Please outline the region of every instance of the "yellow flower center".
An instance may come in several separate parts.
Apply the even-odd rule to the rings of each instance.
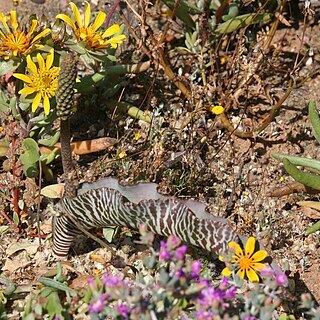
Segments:
[[[53,68],[39,70],[39,72],[33,75],[29,75],[32,80],[32,82],[29,86],[35,88],[37,92],[41,92],[42,96],[46,94],[49,98],[50,97],[54,96],[58,85],[58,80],[59,68],[57,67],[51,67]]]
[[[1,49],[7,51],[12,51],[13,55],[15,56],[19,53],[24,53],[29,48],[30,40],[23,31],[18,31],[14,34],[10,33],[1,38],[2,43],[1,45]]]
[[[240,267],[240,269],[247,269],[251,267],[252,265],[252,261],[249,257],[245,256],[243,258],[239,259],[238,263]]]
[[[87,27],[88,28],[83,27],[76,30],[75,34],[78,40],[78,41],[85,42],[86,42],[86,48],[90,49],[91,48],[96,48],[101,46],[104,42],[104,40],[102,36],[102,32],[98,32],[93,29],[91,26]]]

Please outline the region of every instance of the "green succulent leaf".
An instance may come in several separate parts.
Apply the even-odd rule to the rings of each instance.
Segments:
[[[40,158],[40,153],[39,148],[36,141],[31,138],[26,138],[23,142],[24,154],[23,152],[20,156],[21,163],[22,162],[25,174],[29,177],[34,177],[38,175],[38,162]]]
[[[195,28],[195,23],[190,14],[200,14],[201,10],[188,4],[182,0],[180,0],[177,8],[175,12],[175,14],[179,19],[185,23],[188,28]],[[175,6],[175,1],[173,0],[163,0],[163,2],[171,9],[169,10],[173,10]]]
[[[302,157],[294,156],[279,154],[272,154],[272,157],[278,159],[282,160],[284,159],[288,159],[293,165],[297,166],[301,166],[318,170],[320,171],[320,160],[313,159]]]
[[[0,76],[2,76],[14,71],[15,70],[17,69],[20,63],[19,61],[12,59],[11,59],[7,61],[1,61],[0,64]]]
[[[317,222],[307,229],[305,232],[307,235],[311,234],[319,230],[320,230],[320,221]]]
[[[2,112],[6,112],[9,107],[10,107],[9,100],[6,95],[1,89],[0,92],[0,111]]]
[[[62,291],[67,292],[73,296],[75,296],[77,295],[76,291],[70,288],[65,284],[49,278],[41,277],[43,278],[39,278],[39,282],[48,287],[50,287],[50,289],[54,289]]]
[[[214,31],[219,34],[230,33],[245,26],[269,21],[271,18],[271,14],[269,13],[257,14],[254,13],[250,14],[246,14],[238,16],[232,20],[227,21],[219,25],[217,29]]]
[[[56,133],[51,132],[52,136],[48,135],[44,138],[39,139],[38,142],[40,144],[45,146],[50,147],[54,146],[58,141],[60,137],[60,132],[58,131],[54,132]]]
[[[227,15],[222,16],[222,20],[225,21],[227,21],[234,18],[238,15],[239,11],[238,4],[236,3],[231,3],[229,7],[229,10]]]
[[[309,104],[309,117],[312,127],[314,136],[318,142],[319,144],[320,142],[320,120],[319,113],[318,113],[315,100],[311,100]]]
[[[46,304],[46,308],[51,319],[55,316],[60,316],[63,310],[59,296],[57,292],[52,292],[47,298]]]
[[[307,186],[317,190],[320,190],[320,176],[318,175],[305,172],[299,169],[286,158],[285,157],[282,161],[286,171],[297,181]]]

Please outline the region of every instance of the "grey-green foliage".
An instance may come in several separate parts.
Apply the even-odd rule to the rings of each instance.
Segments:
[[[307,172],[297,168],[297,166],[301,166],[307,169],[315,170],[320,171],[320,160],[306,158],[294,156],[279,154],[273,154],[272,157],[282,160],[285,170],[297,181],[313,189],[320,190],[320,174],[316,173]],[[320,118],[317,109],[315,100],[311,100],[309,104],[309,118],[312,126],[312,130],[316,139],[320,144]],[[307,235],[320,229],[320,223],[318,222],[306,231]]]
[[[26,138],[23,142],[23,146],[24,152],[20,155],[20,159],[23,165],[24,173],[29,177],[35,177],[39,174],[38,168],[38,164],[40,157],[40,153],[38,145],[34,139],[30,138]]]
[[[41,318],[47,318],[51,320],[57,317],[61,320],[67,320],[71,319],[71,318],[67,311],[67,308],[62,301],[61,297],[62,297],[61,293],[63,293],[67,296],[65,298],[67,302],[70,302],[72,297],[78,296],[77,295],[76,291],[68,287],[64,280],[66,280],[62,272],[61,264],[59,262],[57,265],[57,275],[53,279],[47,278],[40,278],[39,281],[43,286],[40,290],[36,291],[29,299],[26,304],[22,320],[33,320]]]

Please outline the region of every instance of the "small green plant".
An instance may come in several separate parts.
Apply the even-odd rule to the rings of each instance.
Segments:
[[[314,171],[320,172],[320,160],[294,156],[279,154],[272,154],[274,158],[282,160],[285,169],[289,175],[293,177],[296,181],[301,183],[308,187],[318,190],[320,190],[320,175]],[[311,123],[314,136],[320,144],[320,118],[316,106],[316,102],[312,99],[309,104],[309,118]],[[306,234],[310,234],[320,230],[320,221],[316,222],[316,223],[306,230]],[[313,207],[320,208],[318,202],[309,202],[308,206]],[[298,169],[297,166],[301,166],[308,170],[309,172]]]
[[[103,82],[108,66],[116,67],[116,49],[126,38],[120,25],[114,24],[108,27],[103,26],[107,17],[106,13],[99,11],[93,19],[95,13],[91,12],[91,6],[87,2],[82,15],[79,8],[71,1],[70,6],[73,14],[72,18],[63,13],[57,15],[53,25],[43,17],[41,23],[35,15],[31,15],[29,24],[23,25],[22,19],[15,10],[11,10],[8,14],[0,12],[0,76],[4,76],[5,81],[13,83],[14,92],[6,91],[4,87],[0,89],[0,107],[1,121],[0,125],[4,132],[1,136],[0,156],[7,158],[4,162],[4,170],[8,172],[9,188],[5,188],[3,194],[14,204],[12,215],[19,218],[14,220],[19,223],[20,212],[25,208],[21,194],[25,178],[37,178],[41,181],[45,177],[47,181],[53,181],[55,174],[50,166],[60,155],[60,148],[55,146],[60,137],[60,127],[56,125],[57,121],[57,97],[58,79],[62,57],[69,51],[73,52],[75,60],[80,59],[86,64],[93,74],[87,75],[77,89],[80,94],[93,86]],[[121,77],[117,76],[115,81],[109,81],[105,86],[108,90],[110,99],[121,87]],[[98,72],[102,77],[93,77]],[[128,69],[120,71],[121,75]],[[61,96],[62,101],[67,97]],[[118,74],[116,69],[113,74]]]
[[[233,271],[228,277],[217,278],[213,277],[205,261],[186,259],[187,247],[178,238],[171,236],[165,241],[160,241],[160,249],[157,253],[152,246],[154,236],[141,226],[141,243],[145,244],[151,249],[151,254],[135,264],[136,272],[135,280],[126,279],[122,276],[108,273],[88,280],[88,289],[78,296],[78,303],[73,303],[71,308],[59,301],[62,308],[60,315],[56,314],[56,320],[68,319],[67,316],[83,314],[89,315],[92,320],[109,319],[142,319],[196,319],[203,320],[222,319],[271,320],[275,311],[279,309],[282,303],[293,303],[286,299],[288,295],[288,280],[286,275],[280,271],[277,272],[267,265],[260,272],[260,283],[249,284]],[[320,313],[309,295],[304,295],[301,299],[301,306],[304,313],[309,315],[311,319],[319,319]],[[280,319],[296,319],[291,315],[283,314]],[[293,304],[290,311],[294,312]],[[248,251],[250,246],[246,245]]]

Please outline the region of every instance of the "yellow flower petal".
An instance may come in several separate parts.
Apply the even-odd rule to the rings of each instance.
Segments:
[[[56,17],[56,19],[60,19],[66,23],[72,28],[74,32],[78,29],[77,28],[75,24],[71,18],[64,14],[58,14]]]
[[[222,270],[221,274],[226,277],[230,276],[232,273],[232,271],[227,267],[226,267]]]
[[[106,44],[110,44],[112,48],[117,48],[118,43],[119,44],[122,44],[123,40],[127,38],[126,37],[125,35],[120,35],[113,37],[105,42]]]
[[[119,32],[120,30],[120,26],[117,24],[115,24],[111,26],[103,33],[103,37],[109,37]]]
[[[231,248],[232,248],[237,256],[242,257],[243,255],[243,251],[240,246],[240,245],[234,242],[231,242],[228,244],[230,249]]]
[[[31,56],[29,54],[27,57],[27,66],[33,74],[36,74],[37,72],[37,68],[35,64],[32,60]]]
[[[91,12],[90,4],[86,1],[85,0],[86,6],[86,8],[84,14],[84,27],[86,28],[88,27],[90,22]]]
[[[218,259],[223,262],[224,262],[224,260],[223,256],[219,256]]]
[[[24,82],[28,83],[32,83],[32,79],[28,76],[23,74],[17,73],[13,73],[13,76],[18,79],[22,80]]]
[[[246,271],[246,274],[250,282],[259,282],[259,278],[257,274],[252,268],[248,268]]]
[[[38,21],[34,19],[33,19],[31,23],[31,25],[28,32],[28,36],[31,37],[31,36],[34,32],[38,24]]]
[[[99,12],[91,27],[93,31],[97,31],[96,30],[101,27],[104,22],[106,18],[106,14],[103,12],[99,11]]]
[[[239,269],[237,273],[240,277],[242,279],[244,279],[245,274],[245,270],[241,268],[242,269]]]
[[[260,250],[256,252],[252,255],[251,260],[253,262],[258,262],[264,260],[268,255],[268,253],[264,250]]]
[[[45,63],[43,58],[41,54],[39,53],[37,53],[37,59],[39,67],[39,70],[40,72],[45,69]]]
[[[247,241],[245,247],[245,253],[249,258],[252,255],[255,249],[255,243],[256,241],[254,237],[250,237]]]
[[[48,99],[47,95],[45,95],[43,101],[43,105],[45,114],[48,115],[50,112],[50,106],[49,97]]]
[[[252,263],[252,265],[251,265],[253,269],[259,272],[262,270],[264,270],[266,267],[267,266],[263,263]]]
[[[7,32],[7,33],[11,33],[11,31],[6,21],[4,14],[0,14],[0,21],[5,28]]]
[[[19,26],[18,22],[17,21],[17,17],[16,12],[15,10],[11,10],[10,13],[11,20],[11,24],[14,29],[15,33],[16,32]]]
[[[51,30],[48,28],[44,30],[37,35],[33,38],[31,43],[35,43],[37,41],[41,38],[44,37],[50,33],[51,33]]]
[[[19,94],[23,94],[27,95],[34,94],[32,93],[36,92],[36,88],[32,87],[26,87],[24,88],[20,90],[19,89]]]
[[[54,49],[51,49],[48,55],[47,54],[46,64],[46,68],[49,69],[50,69],[53,63],[54,59]]]
[[[33,101],[32,105],[31,109],[32,107],[32,112],[35,112],[39,105],[41,100],[41,94],[42,93],[38,92]]]
[[[69,4],[71,7],[76,20],[76,22],[79,28],[82,28],[83,26],[83,25],[80,13],[76,5],[72,2],[69,3]]]

